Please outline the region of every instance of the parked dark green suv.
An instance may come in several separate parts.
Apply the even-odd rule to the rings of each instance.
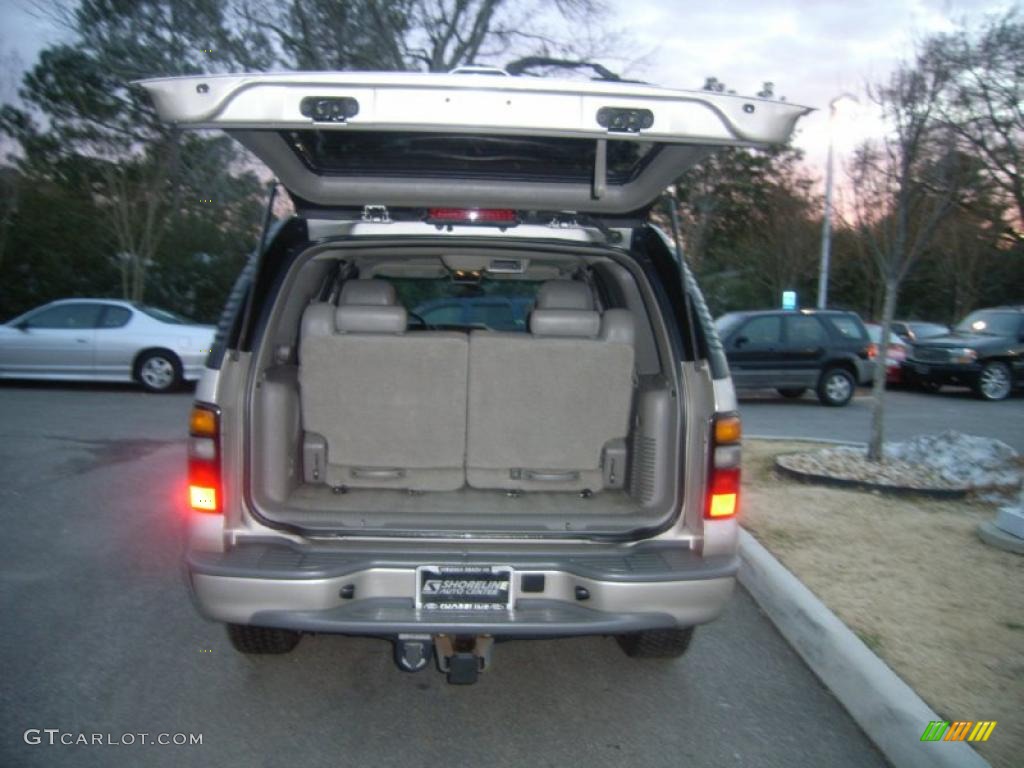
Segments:
[[[872,375],[874,347],[860,318],[852,312],[804,309],[797,311],[772,310],[727,313],[715,321],[724,346],[736,389],[775,388],[785,397],[797,398],[813,387],[822,404],[841,407],[850,401],[858,384],[869,384]]]
[[[994,401],[1006,399],[1015,387],[1024,386],[1024,305],[983,309],[972,312],[958,324],[950,334],[932,338],[913,347],[903,367],[904,380],[935,391],[944,385],[957,385],[970,387],[982,399]]]

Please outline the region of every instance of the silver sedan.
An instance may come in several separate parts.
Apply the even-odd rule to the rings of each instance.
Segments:
[[[66,299],[52,302],[25,313],[0,326],[0,378],[127,382],[136,381],[148,390],[160,392],[172,390],[185,380],[193,381],[199,378],[214,337],[215,327],[196,324],[171,312],[137,303],[104,299]]]

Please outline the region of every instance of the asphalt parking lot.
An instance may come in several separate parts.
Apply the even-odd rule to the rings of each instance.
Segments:
[[[0,541],[0,607],[4,620],[0,651],[6,662],[0,685],[0,765],[245,765],[320,764],[363,766],[453,765],[720,766],[882,766],[883,758],[741,589],[722,618],[699,631],[686,658],[670,662],[630,660],[609,637],[512,643],[497,647],[494,666],[475,687],[449,687],[435,670],[405,676],[394,668],[384,640],[308,636],[288,657],[247,658],[231,650],[221,626],[204,621],[191,609],[179,570],[185,426],[190,394],[150,395],[125,387],[0,385],[0,513],[8,528]],[[202,734],[202,745],[134,745],[73,745],[25,744],[27,729],[56,729],[68,740],[87,733],[123,743],[125,734]]]
[[[896,441],[950,429],[965,433],[998,439],[1010,445],[1020,453],[1024,453],[1024,393],[1018,392],[1001,402],[986,402],[976,398],[967,390],[948,387],[937,393],[924,393],[898,389],[886,392],[886,439]],[[869,438],[873,399],[869,390],[860,390],[847,406],[836,408],[822,406],[812,392],[796,400],[786,400],[773,390],[740,392],[740,410],[744,423],[744,431],[748,436],[805,437],[867,443]]]

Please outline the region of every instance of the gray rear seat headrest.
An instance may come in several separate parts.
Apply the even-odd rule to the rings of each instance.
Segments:
[[[402,306],[377,306],[341,305],[336,309],[335,320],[337,331],[343,333],[377,333],[388,334],[405,333],[407,325],[407,312]]]
[[[343,286],[335,316],[335,325],[338,332],[345,333],[377,333],[388,334],[405,333],[407,325],[407,312],[397,301],[396,293],[392,284],[382,280],[366,279],[368,280],[350,280]]]
[[[552,280],[542,284],[537,295],[536,308],[543,310],[557,309],[562,310],[575,310],[590,311],[594,310],[593,298],[589,286],[583,283],[569,280]]]
[[[597,338],[602,324],[600,314],[594,310],[593,299],[589,287],[584,283],[566,280],[556,280],[543,283],[538,292],[535,307],[529,318],[530,332],[536,336]]]
[[[344,283],[338,305],[381,306],[394,306],[398,304],[395,290],[393,285],[383,280],[368,279],[364,280],[350,280]]]
[[[535,336],[558,337],[574,337],[597,338],[601,327],[601,319],[598,312],[566,309],[549,309],[545,310],[534,310],[530,315],[530,331]]]

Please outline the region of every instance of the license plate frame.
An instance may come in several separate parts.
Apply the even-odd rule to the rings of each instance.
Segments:
[[[416,568],[415,593],[415,606],[417,610],[444,612],[449,611],[483,611],[489,613],[512,612],[515,603],[514,570],[510,566],[492,565],[422,565]]]

